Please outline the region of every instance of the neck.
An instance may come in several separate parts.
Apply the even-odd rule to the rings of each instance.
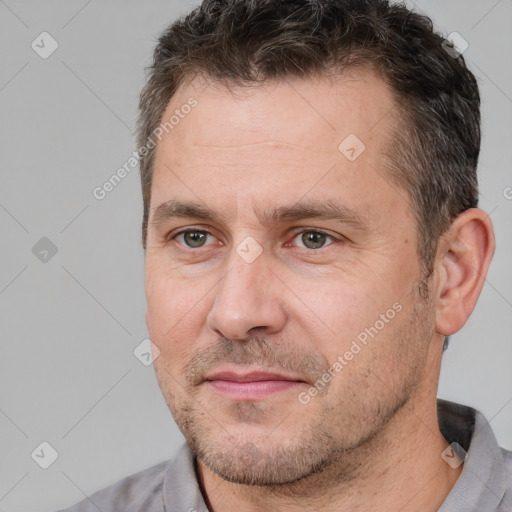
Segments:
[[[345,452],[326,469],[293,484],[268,487],[239,485],[227,482],[198,462],[199,479],[210,512],[229,512],[243,510],[249,512],[273,511],[284,512],[300,509],[306,512],[321,510],[325,512],[337,511],[398,510],[402,512],[433,512],[439,509],[462,471],[462,466],[454,470],[441,458],[441,454],[448,444],[440,432],[437,420],[436,400],[434,395],[428,402],[428,406],[418,406],[426,401],[411,399],[375,437],[349,452]]]

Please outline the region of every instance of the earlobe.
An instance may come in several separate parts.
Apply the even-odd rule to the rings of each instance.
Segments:
[[[494,252],[495,244],[492,224],[487,214],[479,208],[473,208],[463,212],[454,220],[450,229],[443,237],[439,245],[436,267],[438,286],[436,297],[436,332],[445,336],[449,336],[461,329],[474,309],[484,283],[488,268]]]

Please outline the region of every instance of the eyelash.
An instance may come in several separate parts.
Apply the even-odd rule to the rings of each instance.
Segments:
[[[336,242],[343,240],[343,237],[336,237],[322,230],[318,230],[309,228],[294,233],[292,240],[296,238],[299,235],[306,233],[311,233],[320,234],[324,235],[332,240],[331,243],[317,249],[312,249],[305,247],[298,247],[301,249],[310,252],[321,250],[323,250],[331,245]],[[202,233],[207,235],[214,236],[213,234],[208,231],[203,229],[199,229],[187,228],[167,237],[167,241],[175,240],[179,236],[190,232],[195,233],[195,232]],[[186,250],[198,250],[207,247],[207,245],[201,246],[196,248],[187,246],[184,244],[179,243],[178,245]]]

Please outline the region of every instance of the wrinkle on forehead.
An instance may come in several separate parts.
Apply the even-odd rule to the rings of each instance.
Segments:
[[[247,144],[241,144],[226,146],[196,144],[188,145],[185,147],[193,149],[199,148],[229,150],[246,149],[250,149],[254,147],[269,147],[279,149],[287,149],[305,151],[324,154],[330,153],[333,151],[325,151],[315,150],[305,146],[298,144],[289,143],[280,141],[261,141]]]
[[[303,169],[317,168],[327,169],[338,163],[340,155],[335,144],[331,149],[327,147],[322,149],[304,145],[269,141],[222,146],[206,144],[182,145],[175,146],[175,150],[158,154],[155,164],[155,168],[168,165],[183,170],[205,167],[209,169],[218,168],[230,168],[241,169],[248,166],[260,169],[273,166]]]

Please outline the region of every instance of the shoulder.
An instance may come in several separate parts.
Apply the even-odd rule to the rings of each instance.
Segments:
[[[464,510],[470,512],[483,511],[510,512],[512,508],[512,452],[499,446],[491,426],[482,413],[477,410],[467,406],[438,399],[438,419],[441,432],[449,444],[457,443],[464,453],[464,464],[462,472],[440,510],[444,512],[459,510]]]
[[[506,488],[505,494],[502,501],[500,505],[505,508],[499,510],[509,511],[512,510],[512,451],[501,448],[502,453],[504,462],[504,476]]]
[[[126,477],[114,484],[97,492],[68,508],[62,509],[57,512],[96,512],[100,511],[105,512],[132,512],[143,510],[149,512],[163,511],[163,489],[164,477],[169,461],[165,461],[157,465],[143,470]]]

